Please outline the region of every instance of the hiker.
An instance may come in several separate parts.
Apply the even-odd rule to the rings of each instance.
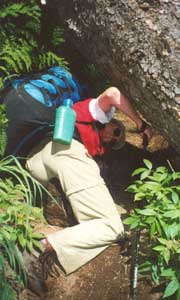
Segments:
[[[113,118],[116,109],[121,110],[135,122],[139,133],[144,134],[150,139],[152,134],[150,126],[145,123],[135,111],[127,98],[115,87],[110,87],[101,94],[98,98],[94,99],[90,98],[76,103],[72,106],[76,113],[76,130],[79,134],[79,138],[73,138],[71,145],[65,145],[51,141],[44,141],[44,145],[37,145],[37,149],[33,149],[32,153],[27,161],[26,166],[30,173],[40,182],[46,186],[49,181],[54,178],[58,178],[62,188],[72,208],[77,224],[48,235],[41,241],[44,249],[44,253],[37,258],[31,254],[32,259],[24,259],[26,269],[28,270],[28,283],[27,287],[40,296],[44,293],[45,285],[44,277],[34,268],[33,261],[36,263],[43,263],[43,254],[56,255],[62,270],[67,275],[77,270],[95,257],[113,243],[118,241],[123,240],[124,230],[122,222],[119,213],[107,188],[103,179],[100,175],[99,167],[93,158],[101,157],[109,146],[115,149],[121,148],[124,142],[124,128],[121,123]],[[44,255],[45,260],[48,258]]]

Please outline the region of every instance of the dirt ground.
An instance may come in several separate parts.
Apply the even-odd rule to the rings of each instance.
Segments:
[[[149,278],[143,279],[138,275],[137,294],[136,298],[132,298],[132,279],[135,251],[135,245],[136,237],[135,233],[130,233],[128,228],[126,228],[132,244],[125,253],[121,251],[121,245],[114,245],[106,250],[91,262],[76,272],[66,277],[62,273],[56,278],[49,278],[47,283],[48,287],[48,291],[45,300],[114,300],[160,300],[162,295],[161,291],[152,287]],[[148,151],[144,152],[142,148],[142,139],[135,131],[134,125],[122,115],[120,117],[125,122],[127,129],[126,143],[125,147],[118,152],[112,154],[105,158],[106,166],[103,171],[103,175],[123,220],[127,216],[134,207],[133,196],[125,191],[126,187],[133,181],[131,175],[133,170],[141,165],[144,157],[149,159],[153,162],[155,166],[164,164],[168,165],[167,160],[169,160],[174,167],[178,167],[179,155],[172,150],[168,148],[168,142],[161,136],[155,133],[148,147]],[[55,187],[54,184],[50,184],[49,189],[55,197],[58,202],[47,201],[44,211],[49,224],[64,228],[65,227],[73,224],[74,220],[70,208],[66,205],[67,201],[62,201],[63,197]],[[40,299],[25,289],[20,298],[22,300],[33,300]],[[142,254],[141,248],[139,253]]]

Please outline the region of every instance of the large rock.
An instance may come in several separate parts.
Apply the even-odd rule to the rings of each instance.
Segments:
[[[60,0],[50,0],[47,6],[47,12],[52,12],[50,18],[56,18],[59,25],[63,25],[66,30],[66,42],[71,42],[80,52],[85,58],[97,65],[99,69],[106,73],[114,85],[118,86],[124,94],[130,98],[142,114],[152,125],[156,129],[165,136],[178,151],[180,151],[180,59],[180,5],[179,0],[174,0],[170,1],[166,0],[123,0],[119,1],[109,0]]]

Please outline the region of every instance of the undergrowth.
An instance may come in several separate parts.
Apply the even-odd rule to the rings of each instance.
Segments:
[[[0,38],[1,41],[0,46],[0,89],[4,86],[5,79],[10,78],[16,74],[20,74],[29,72],[35,70],[43,69],[56,63],[56,64],[67,67],[68,63],[60,56],[46,47],[43,43],[40,43],[41,39],[41,15],[42,13],[39,5],[40,1],[31,0],[29,1],[7,1],[1,1],[0,14],[0,21],[1,25]],[[58,46],[64,42],[62,29],[57,26],[53,29],[52,34],[51,45]]]
[[[159,167],[154,170],[151,162],[145,159],[144,161],[145,166],[134,171],[132,176],[139,176],[139,179],[129,186],[128,191],[135,194],[134,199],[137,202],[143,202],[143,208],[137,207],[132,214],[125,220],[125,224],[128,224],[132,230],[142,230],[148,238],[146,249],[146,258],[140,266],[139,270],[143,275],[148,273],[151,275],[152,281],[156,286],[162,284],[164,285],[163,298],[174,300],[180,300],[180,172],[175,172],[174,170],[170,170],[163,166]]]
[[[42,188],[40,184],[32,178],[26,170],[24,170],[16,158],[12,156],[10,156],[0,160],[0,251],[0,300],[10,300],[17,299],[18,289],[22,288],[26,278],[23,266],[22,253],[25,249],[31,253],[35,247],[41,249],[39,239],[42,239],[42,235],[35,233],[33,229],[37,222],[45,222],[41,208],[33,206],[37,196],[42,198]]]

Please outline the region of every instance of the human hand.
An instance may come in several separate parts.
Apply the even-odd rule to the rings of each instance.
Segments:
[[[151,126],[148,124],[143,120],[142,121],[140,128],[138,128],[138,133],[142,136],[143,140],[143,145],[144,149],[146,149],[150,140],[151,139],[153,134]]]
[[[138,129],[138,132],[141,136],[146,135],[148,139],[149,142],[152,137],[152,135],[153,135],[151,126],[148,124],[143,120],[142,121],[141,125]]]

